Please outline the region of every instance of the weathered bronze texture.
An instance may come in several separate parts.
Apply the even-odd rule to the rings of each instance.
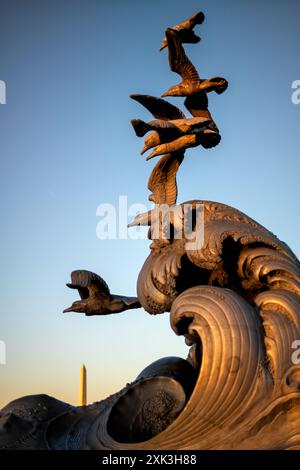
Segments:
[[[216,77],[209,79],[200,79],[199,75],[195,67],[186,55],[178,34],[176,31],[169,28],[166,32],[166,35],[168,43],[170,69],[180,75],[182,79],[182,82],[172,87],[161,96],[189,96],[202,91],[206,93],[214,91],[219,94],[221,94],[228,88],[228,83],[224,78]]]

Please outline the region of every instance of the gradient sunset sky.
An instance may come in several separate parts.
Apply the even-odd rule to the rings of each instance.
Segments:
[[[6,0],[1,3],[0,28],[1,61],[0,77],[7,85],[7,104],[0,105],[1,207],[1,297],[0,340],[6,343],[7,365],[0,365],[0,408],[13,399],[28,394],[45,393],[71,403],[77,404],[80,366],[85,362],[88,373],[88,401],[93,402],[117,391],[134,379],[145,366],[160,357],[174,355],[186,357],[188,349],[182,338],[175,336],[169,325],[169,315],[151,316],[140,309],[112,316],[88,318],[79,314],[62,315],[62,310],[77,298],[65,285],[72,270],[83,268],[99,273],[116,294],[135,295],[137,275],[149,251],[149,240],[98,240],[96,208],[102,203],[118,204],[119,195],[127,196],[129,205],[139,203],[148,205],[147,181],[155,161],[147,162],[138,154],[143,144],[135,135],[129,122],[133,118],[151,119],[149,113],[128,97],[132,92],[159,96],[180,78],[169,70],[167,51],[158,52],[166,29],[202,9],[206,15],[205,23],[196,29],[202,39],[201,44],[185,46],[187,53],[203,77],[223,76],[229,80],[229,89],[222,95],[210,94],[210,109],[222,135],[221,145],[212,150],[190,149],[178,174],[179,202],[194,199],[204,199],[222,202],[237,208],[264,225],[288,244],[299,258],[300,253],[299,174],[300,105],[291,104],[292,82],[300,79],[299,58],[299,34],[300,0],[88,0]],[[183,98],[169,100],[182,108]]]

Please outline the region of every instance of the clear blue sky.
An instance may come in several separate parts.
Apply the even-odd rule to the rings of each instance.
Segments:
[[[203,77],[221,75],[229,80],[230,86],[225,95],[210,95],[210,108],[223,136],[221,144],[210,152],[199,148],[188,151],[178,176],[180,202],[194,198],[219,201],[237,207],[273,231],[300,256],[299,217],[299,155],[300,107],[291,103],[291,83],[300,78],[299,59],[299,30],[300,2],[296,0],[153,0],[149,1],[119,0],[7,0],[1,2],[0,29],[1,60],[0,77],[7,85],[7,104],[0,106],[1,204],[1,298],[0,339],[7,344],[7,366],[0,365],[0,406],[21,395],[44,392],[72,403],[77,401],[80,364],[85,362],[88,370],[89,400],[94,401],[118,390],[150,362],[162,356],[188,354],[183,339],[176,337],[170,329],[168,314],[154,318],[140,310],[102,318],[60,313],[77,297],[65,287],[72,269],[85,268],[102,274],[114,293],[129,295],[135,294],[137,275],[149,250],[149,241],[120,240],[100,241],[96,236],[96,208],[101,203],[117,203],[119,195],[127,195],[130,203],[146,203],[148,196],[146,184],[155,161],[147,163],[138,155],[143,142],[136,138],[130,125],[130,119],[136,117],[149,119],[150,115],[128,97],[129,93],[147,93],[159,96],[180,78],[169,70],[166,51],[158,52],[165,28],[173,25],[201,9],[206,13],[206,22],[197,30],[203,39],[199,45],[185,47]],[[183,99],[172,99],[180,107]]]

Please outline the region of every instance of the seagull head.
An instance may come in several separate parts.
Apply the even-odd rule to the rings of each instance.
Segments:
[[[86,313],[86,300],[80,300],[73,302],[71,306],[70,307],[63,310],[63,313],[72,312],[82,313]]]
[[[145,213],[138,214],[132,222],[128,224],[128,228],[130,228],[136,226],[150,226],[151,224],[151,215],[152,211],[149,211]]]
[[[178,96],[182,96],[182,91],[181,86],[177,85],[173,85],[175,86],[170,87],[166,92],[161,95],[161,97]]]

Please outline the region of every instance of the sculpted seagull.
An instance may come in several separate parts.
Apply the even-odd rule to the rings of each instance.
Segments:
[[[194,130],[191,134],[184,135],[170,142],[158,145],[154,149],[151,154],[147,157],[147,161],[157,156],[175,152],[184,152],[186,149],[197,146],[202,145],[207,148],[210,148],[218,145],[221,140],[220,134],[210,129],[202,129],[198,130]]]
[[[166,36],[168,44],[169,54],[169,62],[171,70],[179,74],[182,78],[182,82],[172,87],[165,93],[161,96],[187,96],[202,91],[206,93],[213,91],[219,94],[223,93],[227,89],[228,83],[224,78],[218,77],[202,80],[200,78],[196,69],[186,55],[181,43],[178,33],[174,30],[170,28],[166,30]]]
[[[140,308],[140,303],[136,297],[132,297],[120,296],[111,294],[108,286],[104,280],[98,275],[89,271],[83,270],[76,270],[71,273],[71,281],[73,282],[67,284],[68,288],[77,289],[81,298],[81,300],[73,302],[71,306],[63,311],[63,313],[70,312],[77,312],[84,313],[88,316],[97,315],[106,315],[114,313],[118,313],[129,309]]]
[[[200,37],[195,34],[193,30],[194,27],[199,24],[202,24],[205,18],[204,13],[202,12],[198,12],[188,19],[172,27],[173,30],[176,30],[179,36],[181,43],[188,43],[195,44],[200,41]],[[168,45],[167,38],[165,37],[160,49],[163,50]]]

